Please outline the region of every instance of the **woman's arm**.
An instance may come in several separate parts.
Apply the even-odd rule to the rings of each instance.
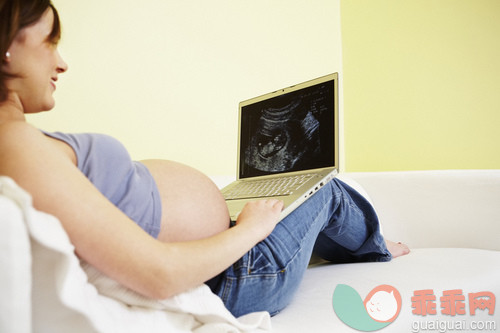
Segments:
[[[11,122],[0,127],[0,174],[9,176],[32,195],[35,208],[58,217],[80,257],[107,275],[128,287],[144,295],[155,298],[166,298],[201,284],[226,269],[258,242],[263,239],[273,230],[282,207],[282,203],[275,200],[250,204],[241,214],[236,226],[226,231],[209,238],[196,241],[177,243],[163,243],[151,237],[104,197],[75,166],[71,159],[38,130],[23,122]]]

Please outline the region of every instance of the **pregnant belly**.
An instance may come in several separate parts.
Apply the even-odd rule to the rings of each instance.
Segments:
[[[148,168],[156,182],[159,190],[162,204],[162,222],[161,229],[158,239],[167,242],[195,240],[208,237],[226,230],[229,226],[229,214],[224,199],[216,185],[204,174],[192,168],[182,164],[165,160],[146,160],[141,162]]]

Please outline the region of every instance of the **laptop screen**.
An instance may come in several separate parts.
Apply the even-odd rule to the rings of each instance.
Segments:
[[[336,97],[336,81],[337,75],[332,75],[311,81],[247,101],[240,104],[239,178],[243,178],[336,166],[336,144],[337,128],[336,123],[337,113],[335,109],[337,104]]]

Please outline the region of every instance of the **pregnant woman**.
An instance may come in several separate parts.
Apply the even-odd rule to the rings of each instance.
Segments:
[[[362,261],[386,261],[409,252],[405,245],[384,240],[380,233],[378,220],[371,206],[354,190],[337,180],[331,182],[282,222],[276,223],[283,204],[276,200],[257,201],[248,204],[239,216],[235,226],[230,227],[227,208],[218,188],[203,174],[189,167],[174,162],[155,160],[134,162],[119,142],[107,135],[51,133],[43,132],[26,123],[25,114],[51,110],[55,103],[53,95],[59,75],[67,71],[68,67],[58,53],[57,46],[60,36],[60,21],[56,10],[49,0],[0,0],[0,175],[11,177],[32,196],[34,207],[58,217],[68,234],[78,256],[101,271],[134,291],[153,298],[166,298],[204,283],[222,298],[228,308],[237,316],[253,311],[265,310],[275,314],[288,304],[301,279],[313,251],[331,262]]]

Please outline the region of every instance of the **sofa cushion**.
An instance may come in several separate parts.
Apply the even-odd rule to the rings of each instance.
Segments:
[[[432,170],[428,171],[370,172],[345,174],[360,184],[370,196],[384,228],[384,235],[389,239],[396,241],[403,241],[412,248],[446,247],[461,248],[477,248],[493,250],[500,250],[500,244],[499,240],[500,228],[499,218],[500,214],[500,170]]]
[[[312,266],[307,270],[303,281],[290,306],[286,308],[279,314],[272,318],[274,332],[289,332],[292,327],[294,332],[353,332],[353,329],[344,324],[337,316],[332,305],[332,296],[337,285],[343,284],[354,288],[360,295],[363,300],[372,289],[380,285],[391,285],[401,293],[402,305],[399,315],[386,331],[391,332],[411,332],[415,323],[422,325],[428,322],[446,321],[466,323],[496,321],[497,330],[500,324],[498,313],[490,316],[486,310],[476,310],[476,315],[471,315],[468,305],[468,294],[487,291],[500,298],[500,252],[476,249],[449,248],[414,249],[409,255],[384,263],[367,263],[332,265],[323,263]],[[440,299],[444,291],[461,289],[465,299],[465,315],[452,316],[441,314],[441,304]],[[413,314],[412,299],[414,291],[432,289],[436,299],[437,314],[424,316]]]

